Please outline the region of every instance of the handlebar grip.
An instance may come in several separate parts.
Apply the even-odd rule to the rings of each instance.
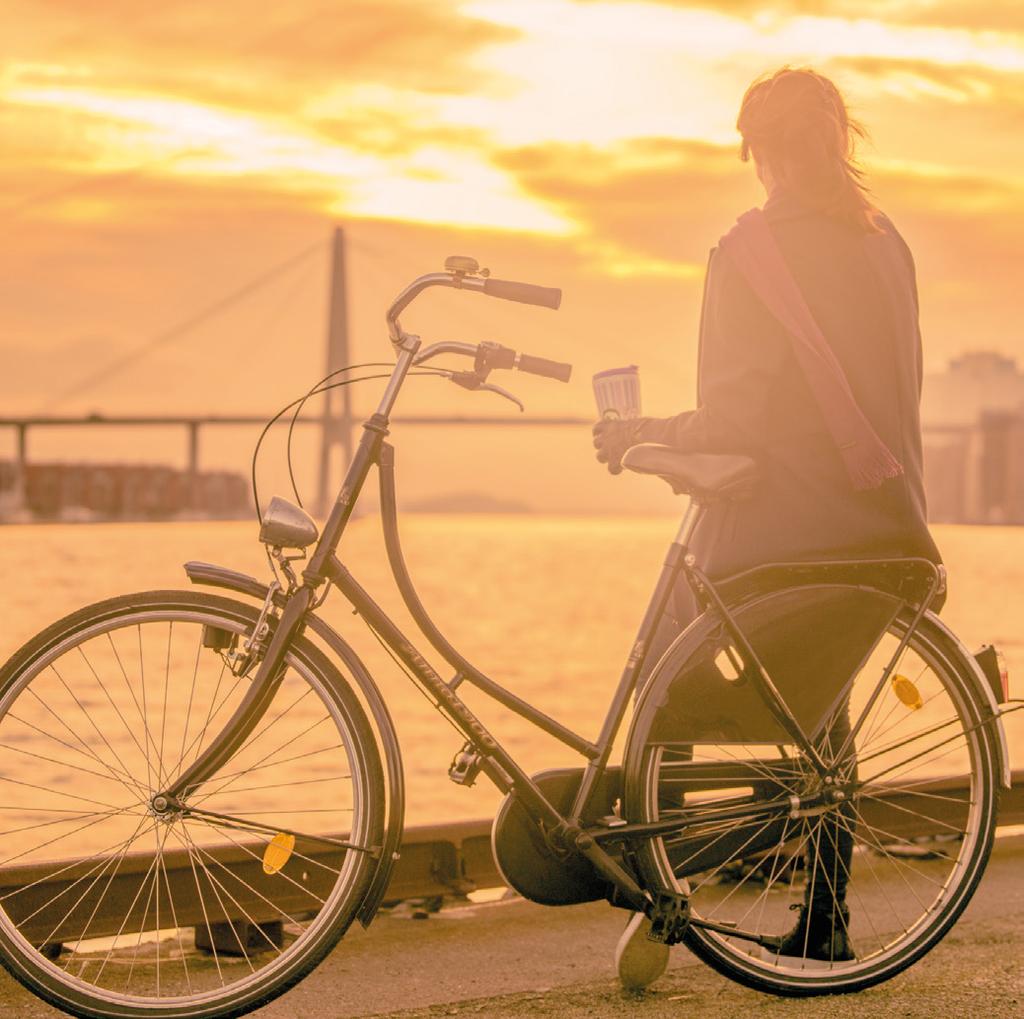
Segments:
[[[519,354],[516,364],[518,370],[543,377],[554,379],[563,382],[569,382],[573,368],[572,364],[556,362],[543,358],[525,354]]]
[[[531,284],[490,278],[484,280],[483,291],[487,295],[503,299],[558,310],[563,292],[558,288],[549,288]]]

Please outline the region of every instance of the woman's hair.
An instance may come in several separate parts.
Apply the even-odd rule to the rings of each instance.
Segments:
[[[862,126],[850,118],[843,98],[831,80],[809,69],[785,68],[755,81],[744,95],[736,125],[742,137],[741,158],[747,162],[753,149],[757,162],[766,164],[775,180],[799,194],[808,204],[867,231],[879,231],[878,211],[869,199],[863,172],[855,163],[855,142],[867,135]]]

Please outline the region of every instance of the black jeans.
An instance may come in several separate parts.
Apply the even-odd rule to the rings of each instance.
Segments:
[[[856,814],[853,803],[845,803],[837,809],[807,820],[808,827],[797,836],[804,844],[803,852],[805,868],[805,903],[814,913],[831,913],[844,904],[851,870]],[[635,697],[639,694],[658,662],[674,641],[697,615],[697,605],[689,589],[674,592],[664,615],[651,639]],[[817,748],[826,762],[839,764],[846,781],[855,781],[857,777],[855,747],[846,745],[851,729],[848,703],[843,703],[833,714],[817,742]]]

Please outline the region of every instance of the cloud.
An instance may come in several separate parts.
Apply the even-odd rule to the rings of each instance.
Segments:
[[[742,92],[753,76],[778,64],[812,62],[836,77],[875,136],[867,161],[884,204],[925,232],[934,251],[952,249],[936,274],[952,290],[957,254],[944,229],[963,231],[979,265],[999,260],[982,249],[1012,246],[1024,132],[1024,39],[986,30],[983,5],[907,0],[664,3],[462,0],[438,3],[304,0],[255,13],[239,0],[207,5],[171,1],[149,9],[123,0],[9,0],[5,25],[6,64],[0,72],[0,133],[5,153],[0,182],[20,236],[41,260],[72,238],[78,257],[138,228],[153,239],[183,223],[196,235],[251,216],[273,233],[283,221],[310,223],[316,216],[436,225],[442,234],[481,227],[489,241],[510,230],[506,252],[544,237],[572,255],[589,278],[616,281],[632,294],[694,291],[709,245],[760,195],[750,170],[736,160],[735,115]],[[977,288],[992,309],[1009,300],[998,263],[987,280],[962,263],[960,286]],[[1011,28],[1013,5],[995,2],[990,25]],[[81,272],[106,300],[114,285]]]
[[[301,194],[334,194],[326,209],[357,216],[556,233],[570,233],[574,225],[553,208],[543,207],[518,192],[514,181],[489,162],[486,151],[463,143],[455,145],[433,138],[409,149],[378,147],[376,152],[359,147],[358,136],[342,142],[323,137],[314,125],[221,109],[206,103],[143,95],[131,95],[58,84],[40,87],[15,83],[7,87],[3,98],[23,110],[56,110],[61,117],[73,112],[84,124],[78,135],[89,138],[92,171],[120,172],[140,160],[161,176],[187,175],[197,181],[224,177],[263,181],[268,190]],[[76,153],[55,154],[58,167],[70,155],[72,162],[85,156],[81,149]]]
[[[1018,0],[988,0],[983,4],[973,0],[652,0],[660,5],[676,8],[702,8],[732,15],[759,16],[765,19],[805,15],[854,19],[872,19],[902,24],[944,28],[1007,32],[1024,30],[1024,10]],[[606,0],[576,0],[581,3],[602,2]]]
[[[344,4],[319,0],[294,0],[286,5],[266,5],[257,12],[247,0],[220,0],[215,4],[171,2],[142,8],[131,0],[8,0],[5,22],[5,47],[13,59],[59,61],[88,71],[110,85],[119,78],[133,87],[166,88],[188,82],[190,94],[201,94],[224,106],[233,98],[248,106],[256,96],[267,110],[339,81],[381,82],[425,91],[463,89],[469,80],[467,60],[483,44],[514,38],[514,31],[462,15],[449,4],[401,0],[345,0]]]
[[[962,28],[986,32],[1011,32],[1024,33],[1024,8],[1018,0],[987,0],[983,4],[970,0],[912,0],[901,4],[885,4],[886,11],[880,11],[895,20],[907,23],[957,29]]]
[[[512,150],[499,156],[502,166],[515,174],[525,190],[567,211],[581,226],[576,248],[592,256],[596,268],[614,275],[676,275],[687,279],[701,276],[709,247],[724,232],[738,213],[755,202],[757,194],[752,171],[738,161],[736,147],[664,138],[646,138],[622,143],[610,148],[581,145],[549,145]]]

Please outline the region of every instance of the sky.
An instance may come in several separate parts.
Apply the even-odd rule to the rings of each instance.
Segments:
[[[369,362],[390,355],[381,319],[389,299],[413,277],[440,268],[446,254],[472,254],[499,276],[563,287],[563,309],[557,313],[452,293],[432,293],[409,312],[405,325],[427,339],[492,340],[577,365],[570,386],[510,376],[506,381],[534,413],[589,415],[592,372],[628,362],[640,365],[646,413],[669,414],[693,405],[697,316],[706,253],[739,213],[764,199],[750,166],[739,162],[735,117],[748,82],[783,65],[811,66],[835,79],[871,135],[860,156],[876,200],[904,233],[917,259],[926,363],[936,368],[964,350],[985,348],[1024,358],[1018,301],[1024,270],[1024,5],[1014,0],[830,0],[682,2],[599,0],[296,0],[259,9],[242,0],[170,0],[155,6],[127,0],[2,0],[0,24],[0,381],[3,414],[80,413],[272,412],[322,374],[329,248],[333,226],[345,227],[353,356]],[[581,498],[621,509],[651,499],[594,469],[587,434],[423,428],[406,433],[413,491],[472,486],[483,476],[541,506],[563,506]],[[503,413],[512,406],[430,380],[416,381],[402,404],[408,412]],[[158,442],[110,433],[89,455],[140,457]],[[80,437],[56,431],[33,441],[36,456],[53,459],[80,449]],[[247,436],[210,438],[209,461],[235,460]],[[357,396],[359,408],[371,407],[377,389]]]

